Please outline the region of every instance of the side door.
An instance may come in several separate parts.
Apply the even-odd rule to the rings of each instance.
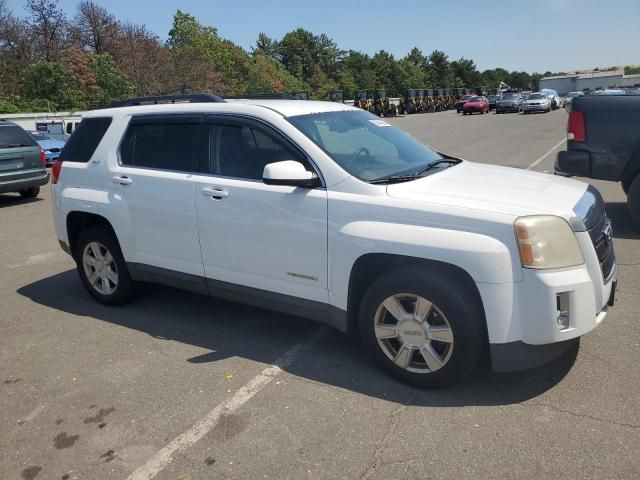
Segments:
[[[133,263],[132,267],[134,276],[146,278],[144,274],[149,272],[170,278],[173,272],[197,275],[204,286],[204,273],[201,256],[195,207],[195,175],[200,156],[207,156],[208,142],[207,131],[203,115],[148,115],[132,117],[119,148],[119,161],[110,171],[111,178],[106,179],[118,195],[114,195],[114,202],[123,205],[121,215],[127,215],[128,229],[131,233],[130,243],[132,247],[127,260]]]
[[[309,169],[313,168],[303,152],[280,134],[258,121],[242,117],[221,115],[207,118],[210,131],[209,163],[201,168],[205,174],[197,186],[196,203],[203,262],[208,285],[212,288],[225,288],[228,284],[280,294],[324,303],[328,302],[327,279],[327,194],[324,187],[306,188],[265,184],[261,179],[265,164],[286,160],[300,161]]]

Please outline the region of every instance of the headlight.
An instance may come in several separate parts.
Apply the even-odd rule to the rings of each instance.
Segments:
[[[540,215],[523,217],[518,218],[515,222],[515,228],[522,264],[524,268],[541,269],[563,268],[581,265],[585,262],[582,253],[574,232],[567,221],[560,217]]]

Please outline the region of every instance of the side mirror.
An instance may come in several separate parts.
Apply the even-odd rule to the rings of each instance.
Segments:
[[[306,170],[301,162],[290,160],[271,163],[266,165],[263,172],[263,182],[268,185],[280,185],[293,186],[307,188],[314,188],[318,183],[318,177],[312,172]]]

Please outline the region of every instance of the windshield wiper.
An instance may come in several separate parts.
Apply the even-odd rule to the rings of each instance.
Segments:
[[[398,183],[407,181],[411,181],[424,176],[427,171],[431,170],[441,164],[450,164],[455,165],[462,161],[458,159],[448,158],[442,158],[431,162],[424,168],[412,173],[388,176],[368,181],[372,184],[383,184]]]
[[[412,174],[393,175],[376,179],[369,181],[369,183],[374,184],[383,184],[398,183],[406,181],[410,181],[420,177],[419,173],[410,173]]]
[[[423,169],[415,173],[417,174],[421,174],[433,169],[439,165],[444,164],[448,164],[455,165],[461,162],[461,160],[452,158],[441,158],[443,159],[436,160],[431,162]]]

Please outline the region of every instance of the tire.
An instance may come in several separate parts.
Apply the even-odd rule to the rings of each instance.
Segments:
[[[107,305],[118,305],[126,303],[132,297],[134,285],[129,273],[117,240],[112,232],[104,227],[95,227],[82,232],[79,237],[75,248],[74,257],[79,275],[87,291],[100,303]],[[85,254],[95,262],[100,262],[108,258],[107,253],[109,253],[112,260],[108,263],[98,263],[98,267],[90,265],[91,261],[85,260]],[[93,284],[89,277],[91,271],[96,273],[96,280]],[[104,272],[104,277],[100,272]]]
[[[23,190],[19,192],[22,198],[34,198],[38,196],[40,191],[40,187],[30,187],[30,188]]]
[[[460,380],[472,371],[481,357],[485,342],[484,315],[473,292],[467,292],[457,277],[446,272],[427,268],[405,267],[393,270],[377,279],[366,292],[361,302],[358,321],[360,334],[365,347],[379,365],[397,379],[415,386],[431,388],[444,386]],[[412,317],[403,322],[404,328],[384,305],[399,306],[397,311],[407,313]],[[423,305],[429,305],[422,323],[412,320],[420,297]],[[408,341],[410,345],[420,345],[423,341],[424,356],[417,347],[406,347]],[[439,340],[428,336],[428,330],[437,332]],[[380,339],[375,335],[379,332]]]
[[[640,225],[640,174],[630,183],[627,193],[627,204],[630,215],[635,223]]]

